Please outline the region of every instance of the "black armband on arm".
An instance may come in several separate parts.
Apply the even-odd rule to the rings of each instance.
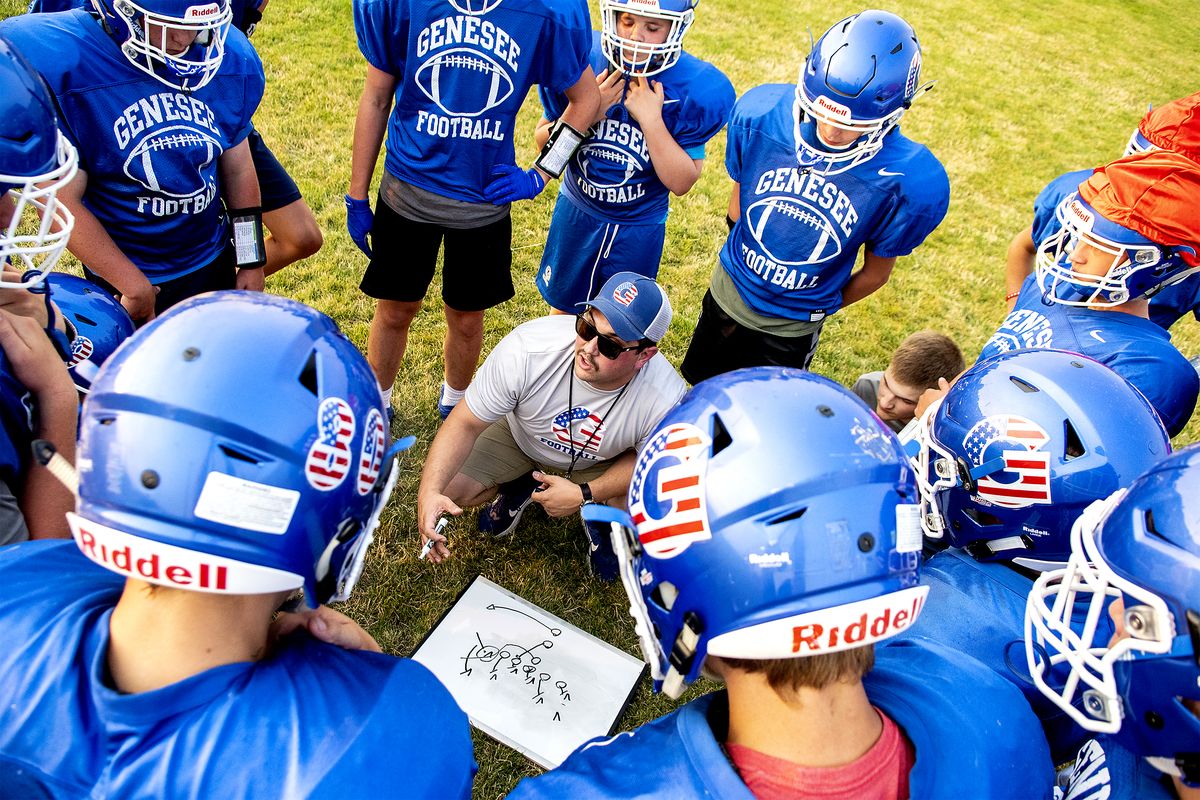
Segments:
[[[535,166],[547,174],[555,178],[560,177],[570,160],[585,142],[588,134],[576,130],[569,124],[560,119],[554,123],[549,137],[535,162]]]
[[[250,269],[263,267],[266,262],[265,246],[261,207],[239,209],[228,210],[231,226],[232,240],[235,252],[235,264],[238,269]]]
[[[732,219],[732,217],[727,214],[725,220],[729,231],[732,231],[736,224],[736,221]]]

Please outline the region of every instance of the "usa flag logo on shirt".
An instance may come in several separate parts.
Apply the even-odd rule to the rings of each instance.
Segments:
[[[564,411],[556,416],[552,422],[552,433],[558,441],[573,448],[584,451],[598,451],[603,435],[603,420],[594,413],[583,407],[575,407],[568,412]]]
[[[976,424],[964,440],[965,451],[974,468],[995,461],[996,469],[978,479],[975,497],[1005,508],[1023,508],[1032,504],[1051,504],[1049,452],[1041,449],[1050,439],[1044,429],[1026,418],[1014,415],[994,415]]]
[[[94,351],[93,341],[79,334],[71,343],[70,347],[71,351],[71,356],[69,361],[66,367],[71,368],[88,359]]]
[[[711,539],[706,510],[704,479],[712,440],[696,426],[686,423],[677,423],[660,430],[645,446],[637,461],[630,485],[630,512],[643,548],[650,555],[657,558],[671,558],[682,553],[694,542]]]
[[[326,491],[336,488],[343,482],[350,468],[351,460],[350,443],[355,431],[355,421],[352,410],[344,400],[336,397],[329,397],[320,404],[317,415],[317,438],[311,446],[306,460],[305,469],[307,480],[316,489]]]
[[[367,495],[374,486],[379,476],[385,449],[385,441],[383,417],[378,409],[372,408],[367,417],[357,477],[357,490],[360,495]]]

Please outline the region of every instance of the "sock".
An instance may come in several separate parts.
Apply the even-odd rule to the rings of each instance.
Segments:
[[[439,404],[445,406],[454,406],[461,400],[465,393],[465,390],[459,390],[451,388],[444,380],[441,387],[441,392]]]
[[[393,391],[393,387],[390,387],[382,391],[383,399],[383,403],[385,408],[390,407]]]

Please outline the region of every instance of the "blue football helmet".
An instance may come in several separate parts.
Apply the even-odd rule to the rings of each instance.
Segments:
[[[123,575],[175,588],[236,594],[261,594],[303,588],[308,605],[347,598],[360,574],[365,553],[398,473],[387,447],[388,429],[381,393],[368,363],[329,317],[300,303],[263,293],[225,291],[201,295],[174,307],[135,335],[101,368],[83,408],[80,426],[78,511],[68,516],[76,542],[88,558]],[[394,449],[411,445],[411,436]]]
[[[171,88],[194,92],[216,77],[223,57],[225,44],[232,16],[229,0],[90,0],[105,29],[114,40],[125,57],[133,66]]]
[[[602,25],[601,38],[602,49],[613,68],[627,75],[645,77],[656,75],[668,69],[676,63],[683,51],[683,38],[694,21],[694,10],[699,0],[600,0]],[[662,43],[650,43],[621,35],[620,17],[623,13],[658,20],[666,29],[666,37]]]
[[[1200,494],[1200,447],[1190,446],[1169,457],[1106,502],[1097,504],[1078,520],[1073,531],[1071,557],[1065,569],[1043,574],[1033,585],[1026,611],[1026,654],[1038,689],[1088,731],[1110,734],[1132,752],[1147,758],[1158,770],[1182,777],[1190,786],[1200,785],[1200,720],[1184,703],[1200,704],[1200,517],[1196,515],[1195,500]],[[1107,614],[1120,615],[1125,636],[1107,638],[1103,623]],[[1086,627],[1072,626],[1072,609],[1087,608]],[[1047,680],[1047,671],[1070,669],[1064,684]],[[1123,602],[1110,611],[1110,602],[1119,599]]]
[[[882,148],[884,139],[898,123],[917,96],[932,87],[932,83],[920,86],[921,50],[913,28],[898,15],[878,10],[867,10],[842,20],[830,28],[815,44],[801,68],[796,90],[793,114],[795,142],[799,164],[835,175],[870,159]],[[817,122],[860,134],[853,143],[841,147],[825,142],[818,133]]]
[[[628,495],[629,513],[595,503],[583,506],[585,521],[611,524],[612,541],[644,654],[659,688],[674,698],[699,675],[706,655],[754,659],[790,658],[839,651],[880,641],[910,626],[920,612],[927,588],[918,585],[921,539],[912,471],[897,439],[858,398],[831,381],[803,370],[766,367],[734,371],[700,383],[663,419],[637,459]]]
[[[52,273],[45,278],[53,302],[75,329],[75,337],[70,344],[71,354],[67,365],[77,389],[83,393],[87,393],[99,367],[135,330],[134,323],[124,308],[114,297],[92,282],[66,273]]]
[[[1010,351],[976,363],[956,381],[944,398],[922,417],[918,435],[920,448],[915,463],[921,496],[921,519],[926,535],[963,549],[979,560],[1013,560],[1034,568],[1062,565],[1070,554],[1069,526],[1085,507],[1133,480],[1170,451],[1169,439],[1154,409],[1136,389],[1109,368],[1085,356],[1049,349]]]
[[[1080,197],[1078,191],[1065,196],[1055,213],[1062,227],[1039,244],[1035,259],[1037,280],[1047,301],[1070,306],[1111,307],[1149,296],[1195,271],[1181,259],[1176,249],[1164,247],[1137,232],[1107,219]],[[1076,273],[1072,263],[1072,253],[1081,244],[1087,244],[1112,258],[1106,274],[1099,276]]]
[[[66,247],[74,222],[71,212],[57,200],[57,193],[73,179],[77,172],[77,155],[75,149],[59,131],[54,101],[43,80],[7,40],[0,38],[0,265],[9,265],[23,274],[19,281],[0,278],[0,287],[25,288],[39,284],[58,261]]]

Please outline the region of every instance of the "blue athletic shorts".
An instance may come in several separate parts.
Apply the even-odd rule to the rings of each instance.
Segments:
[[[576,207],[564,194],[560,193],[554,211],[542,260],[535,282],[543,297],[552,308],[569,313],[577,313],[576,304],[589,300],[605,281],[617,272],[630,271],[652,278],[657,277],[665,235],[665,222],[633,225],[606,222]]]

